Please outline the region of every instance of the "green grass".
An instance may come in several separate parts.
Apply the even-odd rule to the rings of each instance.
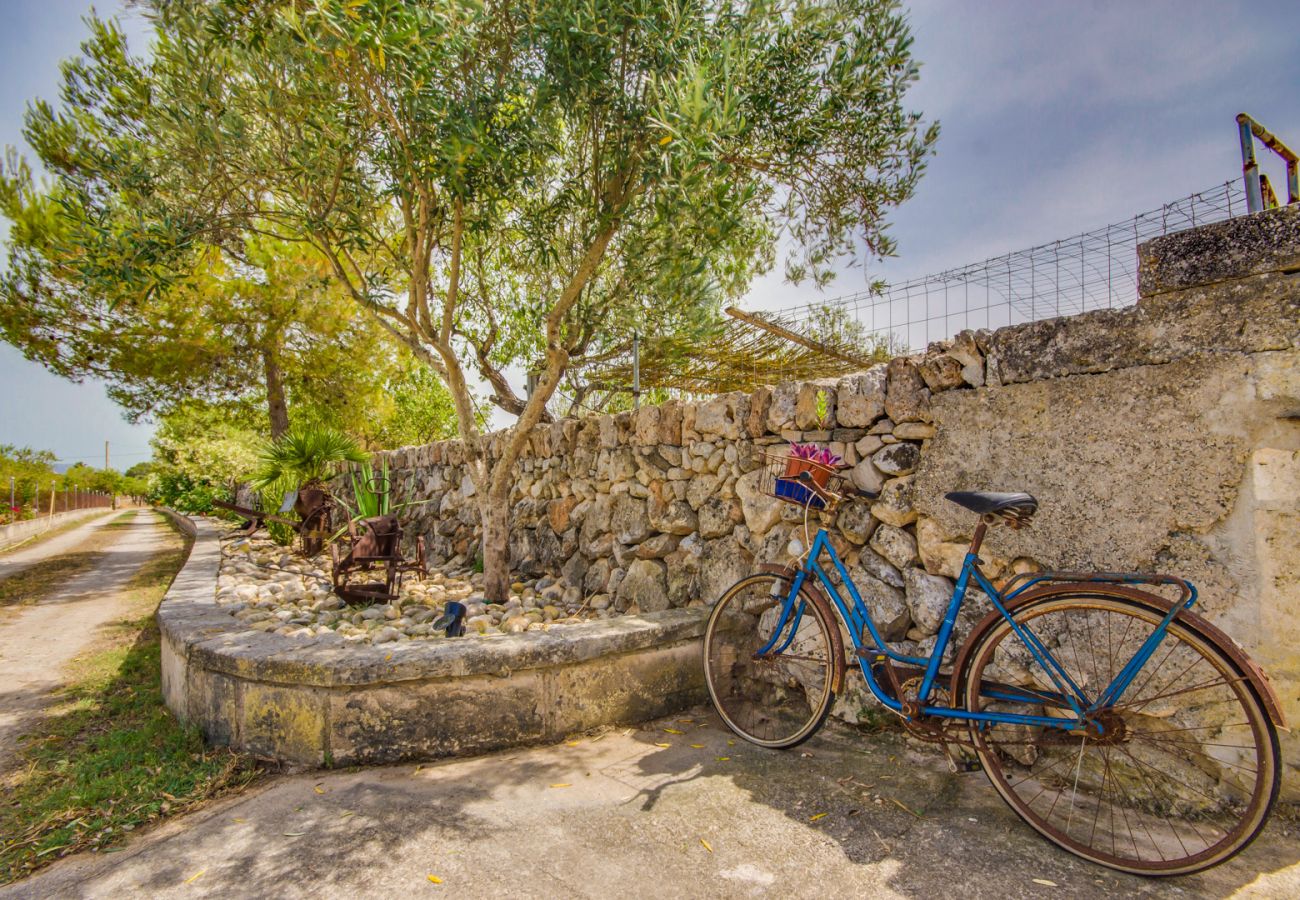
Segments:
[[[223,749],[205,749],[197,729],[181,726],[162,703],[160,680],[160,640],[153,612],[185,558],[186,546],[178,534],[171,548],[147,561],[126,589],[130,613],[110,627],[110,637],[71,665],[61,704],[42,724],[37,735],[22,746],[18,768],[0,783],[0,885],[20,879],[61,857],[87,849],[102,850],[113,847],[136,829],[191,809],[212,798],[247,786],[260,772],[252,760]]]

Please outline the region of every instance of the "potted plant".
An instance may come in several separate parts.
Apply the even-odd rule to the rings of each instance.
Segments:
[[[791,446],[783,477],[778,479],[776,485],[777,495],[804,505],[814,499],[819,499],[813,491],[799,481],[801,475],[806,471],[818,487],[826,488],[831,472],[842,463],[842,459],[827,448],[823,448],[811,443],[796,443]]]

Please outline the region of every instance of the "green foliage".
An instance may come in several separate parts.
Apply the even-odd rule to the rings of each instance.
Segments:
[[[355,503],[355,517],[366,518],[389,514],[390,508],[390,499],[391,489],[388,462],[385,457],[381,471],[377,476],[369,462],[362,462],[360,469],[360,480],[356,471],[349,474]]]
[[[213,504],[213,500],[232,501],[233,495],[228,487],[176,471],[166,471],[161,473],[156,473],[150,477],[148,495],[150,502],[173,509],[184,514],[201,515],[220,514]]]
[[[257,465],[257,453],[261,440],[254,411],[237,405],[212,405],[191,401],[179,405],[169,414],[163,417],[152,441],[155,459],[161,471],[183,475],[195,483],[218,485],[233,485],[248,478]]]
[[[56,458],[53,452],[6,444],[0,446],[0,489],[5,492],[4,502],[8,502],[8,492],[11,478],[13,479],[15,505],[21,508],[32,502],[38,489],[48,490],[57,477],[52,468]]]
[[[783,253],[787,277],[824,285],[844,258],[892,253],[884,215],[911,195],[938,132],[903,102],[916,73],[905,16],[888,0],[777,0],[647,3],[643,0],[451,0],[445,3],[259,0],[194,3],[140,0],[155,29],[148,59],[130,57],[120,30],[94,18],[81,56],[65,65],[60,108],[37,102],[27,115],[25,135],[53,179],[49,203],[29,199],[31,182],[11,164],[5,190],[28,215],[19,228],[18,247],[31,229],[40,254],[71,272],[56,283],[135,302],[184,289],[211,249],[238,261],[255,234],[318,250],[340,290],[448,386],[482,505],[506,502],[514,460],[563,380],[626,351],[632,333],[707,335],[723,303],[738,296]],[[495,404],[520,417],[518,430],[491,461],[476,456],[479,425],[469,391],[473,369],[491,387]],[[486,541],[489,591],[504,592],[504,532]],[[18,255],[8,285],[27,286],[52,268]],[[531,398],[517,397],[504,374],[511,364],[539,375]],[[49,225],[56,208],[72,225]]]
[[[258,454],[258,465],[249,481],[254,487],[263,490],[290,483],[299,486],[326,481],[340,462],[367,462],[368,456],[351,437],[329,426],[296,426],[278,440],[264,444]]]

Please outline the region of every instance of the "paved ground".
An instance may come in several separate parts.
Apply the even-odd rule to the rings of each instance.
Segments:
[[[45,559],[73,550],[83,543],[92,530],[118,514],[114,511],[106,510],[99,514],[90,514],[76,527],[62,534],[47,540],[42,540],[38,537],[18,548],[0,555],[0,579],[6,578],[32,566]]]
[[[112,855],[84,855],[0,892],[0,898],[95,897],[648,897],[991,897],[1097,897],[1126,894],[1148,897],[1300,897],[1300,847],[1293,825],[1277,820],[1242,857],[1205,875],[1159,882],[1128,877],[1079,861],[1040,840],[1005,808],[979,773],[954,776],[929,748],[912,746],[898,733],[866,736],[831,726],[801,749],[769,752],[735,741],[704,710],[690,716],[566,744],[436,764],[285,777],[260,790],[168,824]]]
[[[106,555],[89,570],[69,579],[58,592],[36,605],[6,611],[0,618],[0,773],[8,766],[19,735],[34,728],[50,699],[50,695],[61,683],[61,668],[95,641],[98,628],[122,615],[124,605],[116,593],[147,559],[166,548],[167,529],[158,514],[141,510],[106,550]],[[116,519],[115,514],[97,519],[32,550],[21,562],[24,567],[39,564],[39,560],[71,550],[93,532]],[[7,557],[1,566],[20,562]],[[0,578],[13,572],[0,567]]]

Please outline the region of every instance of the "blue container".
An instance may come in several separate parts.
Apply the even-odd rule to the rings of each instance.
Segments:
[[[824,507],[824,500],[811,489],[805,485],[793,479],[777,478],[775,482],[775,495],[779,498],[788,500],[801,506],[809,506],[815,509],[820,509]]]

